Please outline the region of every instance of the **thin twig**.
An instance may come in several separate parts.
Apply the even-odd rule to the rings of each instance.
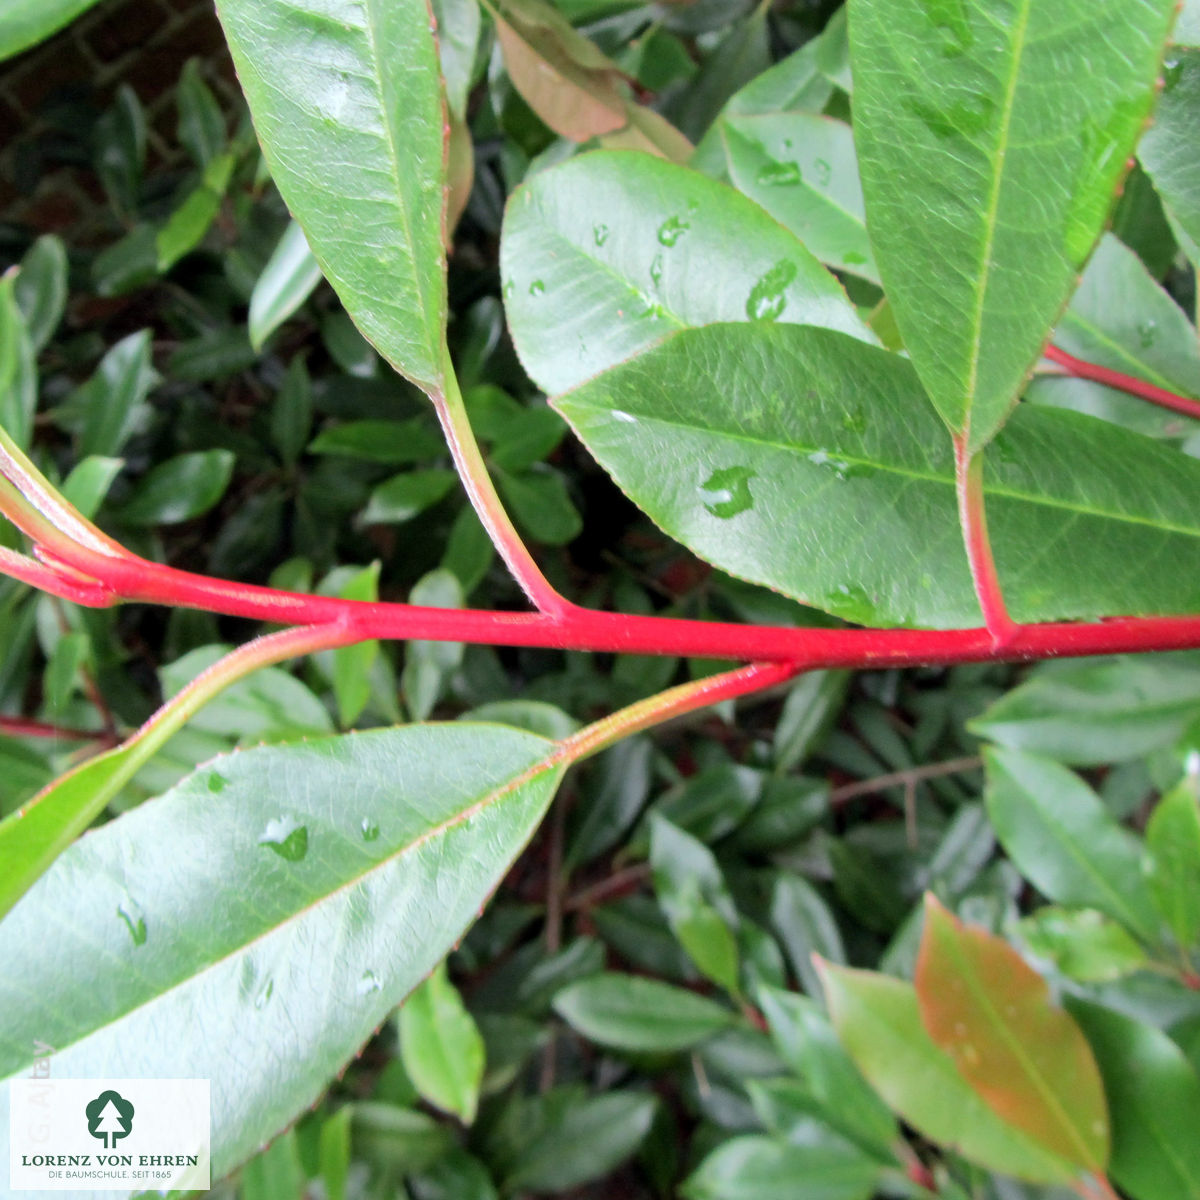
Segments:
[[[1107,386],[1192,418],[1200,419],[1200,402],[1196,401],[1132,376],[1081,360],[1051,344],[1045,351],[1045,358],[1064,368],[1068,374]]]
[[[863,796],[872,795],[896,786],[911,787],[922,781],[977,769],[983,765],[980,756],[968,756],[936,763],[914,767],[841,786],[830,791],[830,805],[837,806]]]
[[[633,892],[651,879],[651,864],[642,862],[623,869],[567,898],[563,905],[565,913],[591,908],[609,899],[616,898]]]

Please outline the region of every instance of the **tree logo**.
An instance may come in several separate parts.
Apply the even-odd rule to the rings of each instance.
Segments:
[[[103,1140],[106,1149],[113,1149],[117,1140],[128,1136],[131,1131],[135,1106],[114,1090],[106,1090],[85,1106],[89,1132],[93,1137]]]

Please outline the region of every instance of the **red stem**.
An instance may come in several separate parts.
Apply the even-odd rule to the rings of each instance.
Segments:
[[[110,741],[110,735],[104,730],[83,730],[65,727],[21,717],[0,716],[0,733],[12,737],[25,737],[79,741]]]
[[[214,580],[129,556],[117,559],[76,547],[72,565],[99,580],[97,594],[133,601],[186,607],[283,624],[345,624],[360,639],[419,639],[588,651],[721,658],[795,663],[807,668],[845,667],[863,669],[1200,648],[1200,616],[1120,617],[1097,622],[1016,625],[1011,638],[1000,647],[986,628],[947,630],[881,629],[823,629],[742,625],[574,609],[563,616],[423,607],[403,604],[344,600]],[[57,570],[58,560],[43,550],[46,565]]]
[[[1046,358],[1065,368],[1072,375],[1108,386],[1195,419],[1200,419],[1200,403],[1132,376],[1081,360],[1050,344],[1043,353]]]
[[[966,436],[954,436],[956,488],[960,522],[975,590],[987,629],[991,634],[997,649],[1001,649],[1011,641],[1017,629],[1007,610],[997,573],[987,530],[982,477],[983,453],[970,454]]]

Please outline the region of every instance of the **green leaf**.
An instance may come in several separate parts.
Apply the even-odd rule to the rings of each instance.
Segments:
[[[482,24],[479,0],[433,0],[432,8],[437,24],[439,54],[448,107],[453,115],[460,120],[465,119],[468,95],[474,76],[474,71]]]
[[[228,449],[180,454],[157,464],[136,484],[129,498],[117,511],[117,517],[123,524],[149,526],[181,523],[203,514],[217,503],[228,487],[235,463],[235,455]]]
[[[353,1110],[350,1106],[345,1106],[321,1123],[319,1145],[319,1166],[320,1176],[324,1184],[327,1200],[346,1200],[351,1153],[351,1122]]]
[[[878,274],[866,229],[863,199],[851,127],[843,122],[807,111],[724,117],[716,126],[722,155],[718,170],[737,188],[773,216],[824,263],[878,283]]]
[[[415,720],[427,720],[441,696],[449,679],[461,664],[464,650],[463,643],[416,640],[408,641],[402,678],[402,690],[410,716]],[[457,577],[446,568],[438,568],[425,574],[412,588],[408,600],[410,604],[448,609],[465,607],[465,597]]]
[[[650,857],[656,894],[673,932],[702,973],[735,996],[740,994],[738,949],[734,933],[738,923],[738,914],[715,858],[705,845],[657,813],[651,813]]]
[[[922,1022],[935,1043],[950,1054],[965,1080],[1001,1118],[1020,1129],[1051,1152],[1090,1171],[1103,1172],[1109,1156],[1110,1130],[1101,1075],[1086,1039],[1068,1013],[1052,1001],[1047,983],[1005,941],[979,928],[964,926],[929,893],[926,897],[924,926],[915,979]]]
[[[879,1165],[860,1151],[843,1143],[799,1145],[759,1135],[741,1135],[724,1142],[708,1155],[682,1185],[681,1194],[691,1200],[796,1200],[866,1200],[875,1195],[880,1173]]]
[[[423,417],[415,417],[402,421],[369,419],[349,421],[323,430],[307,447],[309,454],[336,455],[368,461],[399,465],[435,458],[444,452],[446,444]]]
[[[63,498],[86,518],[92,518],[103,501],[112,483],[124,466],[123,459],[89,456],[80,460],[72,469],[60,489]]]
[[[332,722],[323,704],[306,685],[287,671],[277,667],[264,667],[231,684],[189,720],[189,728],[235,738],[246,744],[332,733]],[[219,661],[231,648],[223,644],[198,647],[158,671],[165,699],[174,696],[196,677]]]
[[[1142,848],[1136,838],[1118,825],[1092,790],[1078,776],[1055,762],[1017,751],[989,748],[984,753],[987,775],[985,800],[997,837],[1016,866],[1041,893],[1062,904],[1092,907],[1111,916],[1148,944],[1158,942],[1160,921],[1141,871]]]
[[[820,991],[820,983],[813,962],[814,954],[838,964],[846,962],[846,954],[838,923],[830,907],[812,885],[798,874],[781,871],[776,876],[771,894],[770,915],[771,925],[783,946],[793,970],[807,992],[816,996]]]
[[[247,1163],[241,1175],[242,1200],[298,1200],[304,1189],[304,1176],[295,1129],[287,1131]]]
[[[951,1057],[934,1043],[922,1024],[915,990],[911,985],[883,975],[823,964],[821,974],[831,1018],[843,1044],[865,1076],[891,1108],[918,1132],[983,1167],[1035,1182],[1067,1183],[1077,1174],[1076,1169],[997,1116],[963,1078]]]
[[[379,652],[378,640],[370,640],[342,647],[331,652],[332,676],[339,721],[343,728],[351,726],[364,710],[370,698],[370,672]],[[378,585],[381,563],[377,560],[361,570],[346,568],[334,572],[324,581],[320,590],[325,594],[333,594],[342,599],[373,602],[378,600]]]
[[[1180,948],[1186,952],[1200,939],[1200,807],[1197,802],[1196,778],[1190,774],[1158,801],[1146,829],[1147,856],[1144,866],[1151,897]]]
[[[60,239],[52,235],[43,235],[36,240],[22,258],[14,289],[15,300],[23,314],[33,353],[37,354],[46,344],[61,320],[67,296],[67,261],[65,247]]]
[[[329,281],[360,329],[396,369],[426,390],[440,392],[444,374],[443,348],[446,313],[445,266],[442,237],[444,167],[441,83],[427,0],[333,0],[316,10],[294,0],[263,5],[260,0],[222,0],[217,6],[271,175]]]
[[[1175,742],[1200,712],[1200,660],[1191,653],[1158,656],[1127,656],[1070,663],[1048,663],[1036,667],[1022,684],[1008,692],[968,724],[971,732],[1015,750],[1040,754],[1070,765],[1091,766],[1132,760]]]
[[[951,447],[906,360],[828,330],[759,323],[687,329],[554,401],[589,449],[622,488],[662,529],[720,568],[855,622],[961,628],[980,623],[956,515]],[[1077,414],[1026,405],[1018,410],[988,459],[984,477],[990,535],[1010,612],[1022,622],[1141,612],[1189,612],[1200,606],[1200,522],[1188,498],[1200,490],[1200,465],[1167,447]]]
[[[1068,0],[1050,5],[1024,0],[854,0],[850,7],[855,133],[875,255],[900,331],[931,399],[953,433],[965,436],[972,451],[984,445],[1002,425],[1108,215],[1115,189],[1152,105],[1161,54],[1173,16],[1172,0]]]
[[[321,268],[310,250],[302,228],[293,220],[287,226],[256,282],[250,300],[248,322],[251,345],[259,351],[272,333],[301,307],[322,280]]]
[[[410,1077],[423,1099],[438,1108],[456,1116],[466,1125],[472,1124],[475,1118],[484,1068],[484,1043],[474,1021],[450,980],[443,962],[416,988],[402,1007],[398,1016],[401,1058]]]
[[[0,60],[10,58],[44,40],[93,6],[98,0],[8,0],[0,17]]]
[[[141,420],[147,395],[160,379],[151,362],[151,330],[145,329],[124,338],[107,352],[94,373],[73,398],[72,407],[82,414],[79,435],[79,452],[81,457],[91,456],[116,457]]]
[[[516,348],[529,374],[548,393],[560,392],[656,344],[678,329],[721,321],[777,320],[825,326],[873,341],[838,284],[797,240],[748,199],[697,173],[638,153],[592,153],[538,174],[511,197],[506,215],[500,255],[506,311]]]
[[[1067,977],[1086,982],[1100,982],[1121,978],[1147,966],[1148,959],[1145,951],[1124,927],[1094,909],[1066,909],[1054,906],[1043,906],[1017,924],[1017,935],[1033,954],[1049,960]]]
[[[184,65],[175,94],[178,111],[178,140],[187,150],[198,166],[204,168],[221,154],[227,143],[225,121],[219,102],[204,81],[201,59],[191,58]]]
[[[1196,119],[1200,108],[1200,49],[1172,49],[1168,55],[1163,70],[1165,85],[1156,110],[1154,122],[1141,140],[1138,151],[1142,166],[1153,182],[1184,248],[1194,263],[1200,255],[1200,164],[1197,159]]]
[[[295,465],[307,440],[312,421],[312,391],[311,380],[303,358],[297,355],[290,363],[271,409],[270,423],[271,443],[284,465],[290,468]]]
[[[166,273],[182,258],[198,246],[217,216],[236,163],[235,155],[228,153],[212,159],[204,169],[202,181],[183,201],[156,235],[157,268],[160,273]]]
[[[535,540],[547,545],[565,545],[579,535],[583,527],[582,518],[571,500],[563,477],[551,468],[540,465],[517,474],[497,469],[496,478],[500,493],[518,524]]]
[[[89,1077],[125,1070],[212,1079],[213,1175],[221,1178],[308,1107],[390,1011],[450,949],[508,869],[544,812],[563,768],[547,757],[554,744],[513,730],[458,724],[391,729],[288,746],[256,748],[213,760],[168,794],[113,821],[72,846],[0,925],[0,952],[6,965],[0,991],[7,1016],[0,1039],[0,1076],[27,1075],[37,1038],[61,1049],[49,1059],[54,1075]],[[49,922],[72,942],[75,970],[64,974],[43,951]],[[195,1037],[196,1013],[203,1011],[206,1036]],[[216,891],[222,891],[219,919],[213,919]]]
[[[577,982],[558,992],[553,1001],[554,1010],[573,1028],[597,1044],[623,1050],[666,1054],[691,1048],[734,1023],[733,1012],[698,994],[656,980],[612,972],[599,974]]]
[[[454,1132],[445,1124],[424,1113],[386,1103],[360,1102],[351,1105],[352,1148],[356,1156],[365,1160],[384,1172],[399,1174],[426,1170],[455,1147]]]
[[[1085,361],[1115,370],[1185,396],[1200,397],[1200,351],[1195,328],[1175,302],[1152,277],[1135,253],[1113,235],[1105,235],[1083,274],[1083,278],[1053,335],[1053,345]],[[1026,393],[1035,402],[1056,404],[1115,421],[1137,431],[1158,436],[1177,436],[1200,429],[1200,425],[1174,412],[1092,382],[1064,376],[1044,375],[1035,380]]]
[[[870,1087],[838,1041],[828,1019],[814,1000],[802,995],[765,987],[759,989],[756,998],[767,1022],[773,1042],[780,1055],[817,1101],[832,1125],[869,1150],[889,1152],[899,1136],[897,1125],[889,1110]]]
[[[1135,1200],[1158,1200],[1165,1197],[1193,1200],[1200,1198],[1200,1141],[1195,1134],[1200,1125],[1200,1081],[1182,1051],[1171,1039],[1157,1029],[1108,1009],[1071,996],[1066,1005],[1089,1039],[1102,1073],[1112,1119],[1113,1143],[1109,1172],[1114,1181]]]
[[[445,497],[453,488],[457,480],[455,472],[445,467],[405,472],[394,476],[372,490],[367,504],[357,520],[363,525],[403,523],[410,520]]]
[[[15,295],[16,276],[9,272],[0,281],[0,424],[20,448],[28,448],[33,428],[33,417],[37,402],[38,384],[34,350],[25,317]]]

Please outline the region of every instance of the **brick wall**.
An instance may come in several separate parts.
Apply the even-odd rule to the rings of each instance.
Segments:
[[[171,92],[187,59],[201,58],[207,83],[232,109],[237,103],[238,89],[212,0],[105,0],[49,41],[0,66],[0,222],[36,233],[56,232],[79,245],[112,226],[96,175],[80,157],[78,141],[63,133],[71,112],[103,110],[123,82],[132,87],[146,110],[148,121],[148,171],[177,160],[181,154],[174,137],[176,115]]]

